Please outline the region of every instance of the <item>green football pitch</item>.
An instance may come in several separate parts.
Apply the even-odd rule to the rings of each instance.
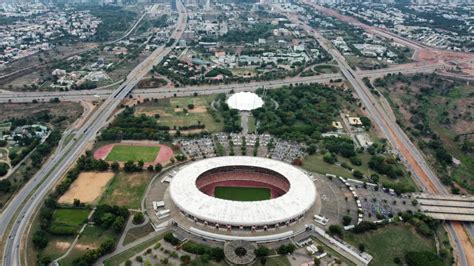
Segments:
[[[119,145],[115,145],[105,159],[108,161],[120,161],[125,162],[130,160],[135,161],[143,160],[145,162],[153,162],[157,156],[160,149],[160,146],[141,146]]]
[[[216,187],[214,191],[214,197],[222,199],[237,201],[256,201],[267,200],[271,198],[271,193],[270,189],[265,188],[245,187]]]

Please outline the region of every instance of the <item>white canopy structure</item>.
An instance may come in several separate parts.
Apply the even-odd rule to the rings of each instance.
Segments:
[[[256,94],[251,92],[240,92],[232,95],[227,101],[227,103],[231,109],[236,109],[240,111],[249,111],[262,107],[264,103],[262,99]]]

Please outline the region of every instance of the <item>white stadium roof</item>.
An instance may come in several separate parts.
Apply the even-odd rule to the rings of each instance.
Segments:
[[[302,215],[311,208],[315,201],[316,195],[316,189],[313,183],[305,173],[293,166],[282,162],[265,158],[241,156],[230,156],[228,157],[216,157],[195,162],[179,170],[172,180],[170,187],[170,194],[173,201],[182,211],[195,217],[209,222],[218,223],[222,225],[248,226],[273,224],[285,222]],[[290,188],[286,194],[274,199],[248,202],[244,201],[234,201],[221,199],[209,196],[199,190],[196,185],[197,178],[203,173],[211,169],[226,166],[251,166],[270,169],[284,176],[290,182]]]
[[[231,109],[237,109],[241,111],[249,111],[262,107],[264,103],[262,99],[256,94],[251,92],[240,92],[232,95],[227,101],[227,103]]]

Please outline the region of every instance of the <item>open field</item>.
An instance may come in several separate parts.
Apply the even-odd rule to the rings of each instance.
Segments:
[[[216,187],[213,195],[217,198],[236,201],[254,201],[267,200],[271,198],[271,193],[270,189],[265,188],[245,187]]]
[[[53,215],[53,220],[51,226],[51,230],[65,229],[73,231],[79,231],[80,227],[85,223],[90,212],[90,210],[86,209],[61,209],[56,210]]]
[[[323,156],[319,154],[316,154],[305,157],[303,164],[303,168],[309,171],[322,174],[332,174],[346,178],[354,178],[352,174],[349,170],[335,164],[329,164],[323,160]],[[390,178],[384,175],[378,174],[380,178],[379,182],[386,186],[391,187],[398,187],[408,191],[415,191],[416,187],[413,181],[410,177],[406,176],[395,179]],[[358,156],[362,162],[362,166],[355,166],[350,163],[349,159],[338,156],[337,157],[338,162],[343,163],[350,165],[353,169],[361,171],[364,175],[369,176],[376,173],[376,172],[368,168],[368,162],[371,157],[367,154],[359,154]]]
[[[94,203],[98,199],[105,189],[105,188],[114,175],[114,173],[110,172],[82,172],[79,176],[72,184],[68,190],[64,195],[59,198],[58,203],[66,203],[73,204],[74,199],[78,199],[84,203]]]
[[[88,225],[84,231],[81,235],[78,241],[67,257],[66,257],[60,261],[60,265],[73,265],[73,260],[82,256],[89,250],[98,248],[102,242],[108,239],[113,239],[115,238],[114,234],[110,231],[105,231],[101,228],[93,225]]]
[[[160,146],[142,146],[120,145],[114,145],[111,151],[106,158],[107,161],[118,161],[125,162],[130,160],[135,161],[143,160],[145,162],[153,162],[157,156],[160,150]]]
[[[140,205],[143,195],[147,186],[151,179],[153,174],[147,171],[132,173],[119,172],[113,179],[110,185],[106,190],[100,202],[106,204],[124,206],[130,209],[138,209]]]
[[[101,146],[95,150],[93,155],[96,160],[103,159],[101,160],[125,162],[129,160],[136,161],[143,160],[146,166],[150,164],[154,165],[159,163],[163,165],[167,164],[173,156],[173,150],[168,146],[157,143],[159,142],[137,141],[130,142],[124,141],[120,144],[116,143],[108,144]]]
[[[171,129],[201,124],[205,125],[204,130],[210,132],[218,132],[223,130],[223,122],[216,122],[212,116],[207,111],[215,97],[216,96],[199,96],[197,97],[181,97],[169,99],[161,99],[156,102],[148,102],[138,105],[135,109],[137,115],[144,114],[150,116],[154,116],[159,115],[158,123],[161,125],[169,126]],[[181,130],[184,134],[187,130]]]
[[[392,261],[397,257],[403,259],[406,252],[411,251],[436,251],[434,240],[422,236],[415,232],[414,228],[408,225],[389,225],[382,228],[362,234],[346,234],[345,240],[357,247],[362,243],[366,246],[366,251],[374,257],[371,265],[397,265]]]

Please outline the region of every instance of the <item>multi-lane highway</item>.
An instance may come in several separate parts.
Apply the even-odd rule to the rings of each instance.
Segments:
[[[248,91],[253,91],[257,88],[265,87],[268,88],[275,88],[287,85],[299,83],[322,83],[343,78],[339,72],[332,74],[325,74],[316,76],[304,77],[296,77],[278,80],[268,81],[260,81],[246,83],[214,85],[190,86],[181,87],[172,89],[168,88],[135,89],[133,92],[134,96],[141,96],[147,98],[166,98],[175,96],[189,96],[195,93],[202,94],[212,94],[224,92],[229,92],[230,90],[239,91],[245,90]],[[105,89],[103,90],[74,91],[60,92],[17,92],[5,91],[0,94],[0,103],[5,103],[9,102],[20,103],[32,102],[34,100],[39,102],[48,101],[53,98],[57,98],[62,101],[72,101],[95,100],[104,99],[108,97],[114,90]]]
[[[307,24],[300,20],[297,14],[293,13],[285,13],[285,11],[277,8],[293,22],[300,25],[309,33],[313,35],[324,49],[330,53],[337,62],[340,69],[344,76],[350,83],[364,105],[371,119],[383,133],[392,146],[395,152],[398,153],[414,176],[417,183],[428,192],[443,194],[449,193],[431,169],[421,153],[395,121],[384,111],[379,102],[371,93],[368,87],[366,86],[357,72],[353,71],[339,51],[328,45],[329,41]],[[463,245],[460,239],[466,239],[461,230],[456,230],[451,223],[448,223],[448,230],[456,243],[457,249],[459,256],[459,263],[466,266],[474,262],[468,261],[465,252],[472,252],[472,246]]]
[[[98,131],[106,124],[107,120],[113,113],[122,100],[126,97],[141,79],[152,67],[166,56],[176,44],[185,28],[187,23],[187,13],[182,3],[177,1],[179,16],[175,30],[170,37],[176,40],[174,44],[168,47],[163,46],[157,49],[146,59],[141,63],[127,76],[127,80],[116,90],[109,95],[109,96],[76,133],[70,133],[74,135],[74,139],[70,141],[55,154],[52,157],[28,183],[22,188],[5,209],[0,218],[0,234],[4,241],[3,265],[21,265],[25,263],[22,260],[21,252],[28,227],[36,211],[40,208],[44,198],[54,185],[69,168],[86,148],[89,142],[94,139]]]

